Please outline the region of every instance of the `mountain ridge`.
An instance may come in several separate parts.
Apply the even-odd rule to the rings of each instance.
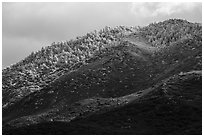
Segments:
[[[2,88],[3,122],[3,132],[10,135],[14,130],[17,133],[27,128],[48,122],[66,122],[74,125],[78,118],[86,121],[91,113],[94,117],[101,111],[106,115],[116,109],[126,110],[129,100],[138,100],[146,96],[161,98],[163,100],[170,100],[164,95],[173,89],[180,94],[178,86],[192,90],[188,84],[200,91],[200,84],[202,73],[202,26],[184,20],[170,19],[165,21],[151,24],[145,27],[126,27],[122,26],[115,28],[111,28],[107,27],[100,31],[88,34],[75,40],[58,43],[52,43],[52,46],[46,47],[37,53],[33,53],[24,60],[9,68],[3,70]],[[192,102],[200,103],[201,94],[197,94],[197,98],[193,98]],[[175,97],[176,101],[186,102],[178,97],[177,99],[178,94],[166,95]],[[129,130],[120,133],[122,134],[127,133],[143,134],[146,132],[133,132]],[[151,111],[148,107],[145,111],[145,115],[149,113],[158,113],[157,110]],[[157,129],[150,131],[147,126],[147,133],[160,133]],[[173,79],[176,81],[167,83],[168,79]],[[100,126],[98,126],[99,133],[103,133]],[[190,104],[187,104],[187,109],[192,109]],[[159,95],[154,94],[158,89]],[[177,107],[183,107],[174,105],[173,110]],[[113,129],[113,133],[120,134]],[[40,131],[37,127],[36,134]],[[197,117],[200,118],[200,110]],[[107,134],[113,134],[108,130]],[[202,109],[200,106],[195,109]],[[166,130],[166,134],[171,133]],[[179,135],[182,130],[178,130]],[[201,130],[194,132],[197,134]],[[144,99],[141,103],[145,104]],[[194,85],[195,81],[199,83]],[[174,82],[178,84],[169,84]],[[85,133],[83,129],[81,133]],[[197,119],[197,124],[200,125]]]

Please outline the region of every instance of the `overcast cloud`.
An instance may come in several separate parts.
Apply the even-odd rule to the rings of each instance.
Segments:
[[[120,25],[131,26],[143,26],[153,22],[161,21],[166,19],[173,18],[179,18],[186,19],[189,21],[202,23],[202,3],[3,3],[3,8],[2,25],[3,33],[2,62],[2,67],[8,66],[19,61],[29,55],[32,51],[36,51],[41,49],[41,47],[47,46],[56,41],[68,40],[77,36],[81,36],[85,34],[94,30],[98,30],[106,26],[110,26],[112,27]]]

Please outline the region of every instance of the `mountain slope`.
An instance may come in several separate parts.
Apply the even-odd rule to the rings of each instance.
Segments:
[[[133,92],[132,90],[139,87],[139,84],[141,84],[145,81],[145,76],[140,74],[143,72],[142,67],[147,66],[145,65],[149,63],[146,61],[141,61],[137,57],[133,56],[129,53],[129,47],[127,47],[122,44],[115,48],[115,47],[109,51],[106,51],[106,55],[102,54],[104,56],[100,58],[100,60],[94,58],[94,62],[87,65],[83,66],[77,70],[68,73],[64,75],[57,79],[47,87],[26,97],[19,102],[12,106],[8,109],[3,112],[7,118],[9,115],[8,113],[17,115],[20,113],[27,116],[27,112],[31,114],[35,112],[41,111],[48,108],[51,109],[57,105],[63,102],[68,105],[75,102],[81,100],[79,99],[84,99],[92,97],[118,97]],[[129,79],[134,80],[133,82],[129,83]],[[19,108],[15,106],[23,106],[23,108]],[[146,73],[146,80],[149,76]],[[140,85],[140,88],[145,88],[141,85]],[[134,85],[135,82],[138,85]],[[115,84],[117,86],[111,86]]]
[[[14,133],[23,133],[24,128],[30,131],[26,133],[31,133],[30,128],[36,128],[36,133],[42,132],[39,130],[44,128],[44,124],[54,124],[65,125],[69,126],[63,130],[63,133],[74,134],[73,129],[79,127],[80,131],[74,130],[80,134],[99,134],[104,132],[108,134],[177,134],[194,133],[194,131],[184,131],[174,128],[180,125],[185,130],[189,128],[178,121],[181,117],[176,114],[185,112],[184,107],[188,111],[192,110],[188,117],[190,120],[193,115],[197,115],[196,119],[193,118],[196,127],[200,127],[201,93],[202,47],[201,27],[202,26],[182,20],[170,20],[154,24],[141,28],[136,28],[120,27],[112,29],[107,27],[102,31],[87,34],[87,35],[68,42],[54,43],[38,52],[32,54],[24,60],[8,68],[3,70],[3,127],[5,134],[11,134],[14,128]],[[157,109],[150,110],[152,104],[156,109],[159,104],[163,104],[165,108],[170,106],[171,111],[175,112],[172,117],[162,118],[156,115],[154,119],[150,120],[153,125],[148,126],[146,122],[141,120],[144,112],[144,119],[148,119],[152,114],[160,113]],[[92,115],[95,121],[103,119],[107,129],[107,133],[97,122],[92,124],[97,126],[92,133],[85,130],[90,127],[84,123],[92,121]],[[128,130],[124,120],[126,111],[135,114],[130,116],[140,121],[135,125]],[[158,131],[159,128],[154,128],[154,122],[158,122],[156,118],[161,118],[161,122],[167,123],[166,130]],[[108,127],[110,123],[101,117],[113,119],[112,116],[121,116],[115,120],[121,124],[117,126]],[[180,98],[180,96],[184,97],[188,97],[192,96],[193,101],[191,103],[197,103],[198,107],[196,108],[189,103],[187,98]],[[171,97],[177,102],[186,103],[187,99],[187,105],[177,103],[172,106],[164,103],[174,103]],[[167,124],[171,118],[175,118],[176,122],[171,125]],[[172,114],[165,109],[161,108],[162,113]],[[118,126],[124,127],[126,128],[120,132]],[[201,130],[196,130],[195,133],[199,134]],[[178,107],[182,112],[175,110]],[[71,128],[68,124],[71,120]],[[132,131],[138,128],[139,131]],[[194,114],[197,110],[199,114]],[[45,129],[45,134],[49,132]],[[53,128],[59,129],[54,125]],[[164,40],[163,44],[159,43]],[[143,126],[139,127],[140,123]]]
[[[23,60],[7,68],[3,69],[2,75],[3,81],[2,85],[3,95],[3,107],[7,107],[11,105],[33,92],[35,92],[41,89],[47,85],[55,79],[61,76],[65,73],[75,69],[86,63],[86,61],[92,57],[94,53],[106,48],[117,43],[122,36],[125,32],[127,34],[136,30],[136,28],[130,28],[121,26],[114,28],[106,27],[102,30],[89,33],[82,37],[78,37],[74,40],[67,41],[63,42],[55,42],[51,44],[51,46],[44,47],[39,51],[31,53],[30,55]]]
[[[191,48],[192,44],[199,51],[200,46],[196,47],[191,41],[187,41],[188,45],[183,42],[178,43],[170,48],[159,50],[156,54],[154,51],[154,56],[152,57],[153,53],[147,54],[143,48],[139,50],[137,45],[130,44],[129,42],[123,42],[117,46],[109,49],[105,54],[103,53],[101,57],[97,56],[100,59],[92,59],[93,61],[72,72],[66,74],[57,79],[47,87],[26,97],[19,102],[12,106],[7,110],[3,111],[6,117],[8,120],[9,114],[13,115],[17,116],[10,116],[15,118],[21,116],[44,112],[48,110],[53,109],[60,106],[64,104],[69,105],[79,100],[94,97],[118,97],[126,95],[149,87],[156,83],[164,78],[183,71],[189,71],[194,69],[190,66],[195,66],[197,62],[193,61],[194,57],[189,56],[189,52],[193,56]],[[133,53],[142,56],[147,59],[143,60],[137,56],[131,54]],[[178,53],[178,50],[182,52],[183,53]],[[20,108],[17,106],[24,106]],[[176,54],[180,54],[177,57]],[[196,51],[196,56],[198,55]],[[182,46],[185,45],[185,48]]]
[[[201,134],[202,121],[200,120],[202,116],[202,108],[201,104],[202,100],[201,79],[201,71],[195,72],[183,73],[176,75],[164,80],[160,83],[150,89],[146,91],[142,91],[142,94],[135,93],[130,95],[119,98],[117,100],[122,100],[126,103],[120,107],[110,109],[108,112],[107,110],[99,113],[93,113],[89,116],[79,118],[68,123],[57,121],[50,122],[46,123],[34,124],[12,129],[6,131],[6,134],[74,134]],[[96,99],[103,107],[99,110],[104,110],[105,106],[102,100]],[[197,126],[197,129],[193,128]],[[113,107],[115,106],[111,105]]]

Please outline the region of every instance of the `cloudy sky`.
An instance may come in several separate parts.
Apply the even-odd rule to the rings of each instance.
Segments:
[[[192,22],[202,22],[202,3],[130,3],[62,3],[5,3],[5,1],[2,5],[3,10],[2,23],[2,66],[3,68],[19,61],[29,55],[33,51],[39,50],[43,47],[50,45],[53,41],[59,41],[68,40],[77,36],[81,36],[85,34],[94,30],[98,30],[106,26],[110,26],[112,27],[120,25],[131,26],[142,26],[147,25],[152,22],[156,22],[165,20],[171,18],[180,18],[185,19]]]

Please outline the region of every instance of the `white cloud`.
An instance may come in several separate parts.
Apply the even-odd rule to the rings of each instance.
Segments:
[[[156,2],[152,3],[132,3],[131,10],[135,15],[137,15],[145,17],[150,17],[165,16],[169,16],[173,14],[178,14],[187,11],[191,11],[195,9],[199,3],[191,3],[185,2],[187,3],[181,3],[171,2],[173,3],[167,2]]]

